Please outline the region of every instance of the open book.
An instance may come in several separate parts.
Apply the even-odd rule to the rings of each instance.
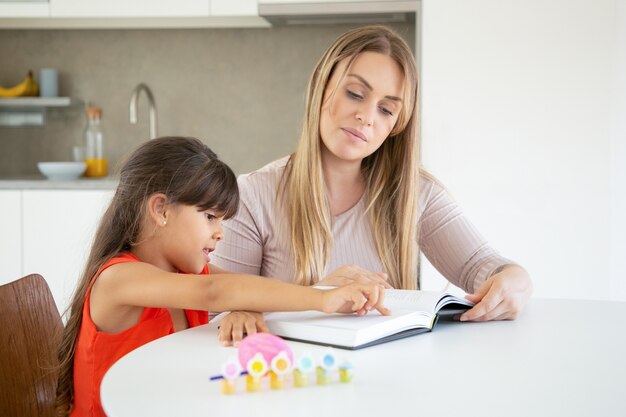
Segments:
[[[404,290],[389,289],[385,291],[385,306],[391,310],[391,316],[383,316],[376,311],[369,312],[366,316],[339,314],[327,314],[313,311],[269,313],[264,316],[270,332],[286,339],[330,346],[347,349],[358,349],[430,331],[435,324],[438,316],[451,316],[467,310],[473,306],[472,302],[445,292]]]

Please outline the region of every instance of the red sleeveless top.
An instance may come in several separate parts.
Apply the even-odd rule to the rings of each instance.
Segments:
[[[138,322],[130,328],[118,333],[111,334],[98,331],[90,316],[90,287],[87,292],[82,314],[82,322],[77,342],[74,360],[73,376],[74,380],[74,402],[70,417],[85,416],[105,416],[100,399],[100,385],[107,370],[120,358],[135,349],[158,338],[174,333],[173,323],[167,308],[144,308]],[[190,328],[208,323],[208,311],[184,310]],[[105,269],[115,264],[129,262],[141,262],[133,253],[123,253],[109,260],[96,275],[96,277]],[[200,274],[209,274],[208,263]]]

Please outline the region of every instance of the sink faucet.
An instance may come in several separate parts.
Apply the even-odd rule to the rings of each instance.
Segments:
[[[157,138],[157,114],[156,107],[153,94],[149,87],[144,83],[139,83],[134,89],[131,96],[130,101],[130,123],[135,124],[137,123],[137,103],[139,94],[143,90],[148,98],[149,104],[150,135],[150,139]]]

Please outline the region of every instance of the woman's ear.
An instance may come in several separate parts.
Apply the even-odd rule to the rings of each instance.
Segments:
[[[157,193],[150,196],[148,200],[147,208],[150,219],[158,226],[165,226],[167,223],[167,197],[162,193]]]

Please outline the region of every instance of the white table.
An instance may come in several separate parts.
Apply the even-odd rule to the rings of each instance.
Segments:
[[[439,322],[433,332],[357,351],[336,350],[337,356],[347,358],[356,367],[353,383],[248,393],[241,390],[233,396],[221,395],[219,383],[208,381],[209,376],[219,374],[222,362],[236,353],[236,349],[218,345],[215,323],[180,332],[152,342],[130,353],[113,366],[104,378],[101,389],[102,404],[110,417],[142,416],[347,416],[509,416],[626,416],[626,303],[593,301],[532,299],[523,314],[515,321],[477,323]],[[296,355],[306,349],[316,353],[324,348],[289,341]]]

